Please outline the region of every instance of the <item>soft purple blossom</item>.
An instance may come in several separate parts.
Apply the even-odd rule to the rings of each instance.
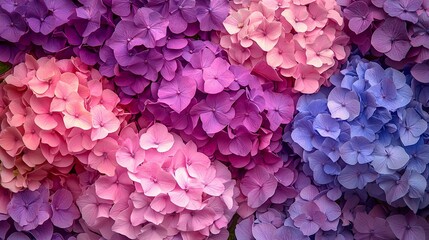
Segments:
[[[9,13],[4,11],[0,11],[0,22],[1,20],[2,24],[0,27],[0,37],[8,41],[13,42],[18,42],[21,37],[26,33],[27,29],[27,25],[22,17],[19,13],[15,12]]]
[[[166,36],[166,29],[169,23],[157,12],[149,8],[143,8],[138,9],[133,19],[136,27],[139,29],[138,38],[142,44],[148,48],[154,48],[156,41],[160,40]]]
[[[197,12],[197,18],[200,24],[201,31],[220,30],[224,28],[220,23],[228,16],[229,6],[228,1],[224,0],[212,0],[210,1],[201,1],[201,4],[196,8]]]
[[[8,206],[8,213],[15,222],[21,227],[26,230],[31,230],[42,224],[50,218],[51,214],[51,210],[48,202],[46,190],[42,189],[39,191],[33,191],[27,190],[18,193],[13,196]]]
[[[392,17],[397,17],[400,19],[414,23],[416,23],[418,20],[417,10],[419,10],[423,2],[423,0],[400,0],[396,1],[392,0],[386,0],[384,3],[384,10]]]
[[[380,52],[385,54],[390,58],[395,61],[399,61],[405,58],[408,51],[411,47],[410,41],[409,41],[406,28],[406,23],[396,18],[388,18],[380,27],[375,30],[373,36],[372,34],[371,42],[375,49]]]
[[[177,34],[185,31],[189,23],[193,23],[197,21],[196,13],[195,9],[196,5],[196,0],[170,0],[168,20],[175,24],[169,24],[169,28],[172,32]]]
[[[354,33],[359,34],[365,31],[371,24],[373,20],[372,12],[370,10],[369,6],[363,1],[355,1],[348,6],[344,10],[344,17],[348,19],[349,21],[348,25],[349,27]]]
[[[73,197],[70,191],[63,189],[59,189],[53,194],[52,199],[51,208],[52,206],[52,216],[51,220],[54,225],[61,228],[66,228],[72,226],[74,220],[80,217],[80,214],[77,207],[73,202]]]
[[[418,22],[412,26],[411,37],[410,35],[411,44],[413,47],[417,47],[422,46],[426,48],[429,48],[429,34],[427,30],[429,29],[429,17],[428,13],[421,13],[418,18]]]
[[[338,177],[338,180],[342,186],[346,187],[348,189],[364,189],[364,188],[367,184],[372,182],[376,180],[377,176],[377,173],[370,169],[368,164],[358,164],[356,165],[347,165],[340,173]]]

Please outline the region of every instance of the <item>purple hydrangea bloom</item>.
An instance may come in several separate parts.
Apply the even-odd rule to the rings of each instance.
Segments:
[[[137,29],[139,29],[139,32],[137,36],[139,43],[143,45],[148,48],[154,48],[156,41],[160,40],[166,36],[166,30],[169,23],[163,16],[149,8],[143,8],[139,8],[134,16],[133,21]]]
[[[408,163],[409,157],[404,148],[400,146],[387,146],[377,145],[374,150],[373,155],[373,160],[371,163],[374,168],[378,173],[385,174],[389,174],[393,173],[397,170],[402,168]]]
[[[333,139],[337,139],[339,137],[340,133],[341,132],[339,123],[328,114],[320,114],[315,117],[313,124],[313,127],[315,131],[319,133],[322,137],[329,137]]]
[[[25,190],[15,194],[8,205],[8,213],[15,222],[21,227],[25,230],[32,230],[42,224],[50,218],[51,214],[51,210],[50,206],[48,202],[48,194],[46,189],[42,189],[38,191]]]
[[[0,9],[0,22],[3,22],[0,26],[0,37],[6,40],[14,43],[19,41],[20,38],[26,33],[27,29],[27,25],[22,17],[19,13],[15,12],[9,13]]]
[[[398,239],[424,239],[427,235],[427,229],[429,225],[425,219],[421,217],[411,213],[407,213],[406,215],[394,215],[390,216],[386,219],[393,232]]]
[[[426,48],[429,48],[429,32],[427,31],[429,28],[429,15],[426,13],[422,13],[418,18],[418,22],[412,26],[412,33],[410,37],[411,41],[411,46],[416,47],[422,46]]]
[[[331,113],[332,117],[341,119],[342,120],[352,120],[358,116],[360,112],[360,103],[358,97],[358,95],[354,92],[349,91],[345,89],[339,88],[333,88],[328,97],[328,103],[327,103],[329,110]]]
[[[376,180],[378,176],[376,172],[371,169],[368,164],[357,164],[355,165],[347,165],[340,173],[338,177],[338,181],[339,181],[341,185],[348,189],[364,189],[364,188],[367,184],[372,182]]]
[[[121,17],[126,17],[130,15],[131,14],[135,13],[139,7],[143,7],[143,3],[145,3],[141,0],[112,0],[112,12]]]
[[[319,184],[327,184],[333,181],[335,177],[336,176],[340,174],[341,168],[338,164],[334,162],[323,153],[324,152],[318,151],[316,151],[312,153],[307,155],[306,157],[309,163],[309,167],[310,167],[313,173],[313,177],[315,182]]]
[[[228,15],[229,5],[228,1],[224,0],[212,0],[210,1],[206,0],[198,1],[199,5],[196,10],[197,10],[197,18],[200,24],[200,27],[202,31],[220,30],[223,29],[222,21],[225,20]]]
[[[400,19],[414,23],[416,23],[418,20],[417,10],[419,10],[424,0],[386,0],[383,5],[385,11],[392,17],[397,17]]]
[[[407,170],[409,170],[414,171],[418,173],[422,173],[426,170],[427,166],[429,163],[429,146],[423,143],[422,139],[416,144],[405,148],[410,157],[409,163],[407,165]]]
[[[372,155],[374,151],[375,145],[371,141],[364,137],[359,136],[357,137],[352,137],[351,140],[341,145],[340,149],[340,153],[342,160],[348,164],[353,165],[358,164],[356,163],[363,164],[368,163],[372,161]]]
[[[408,51],[411,47],[410,41],[409,41],[406,27],[406,23],[396,18],[388,18],[380,27],[375,30],[373,36],[372,34],[371,42],[374,48],[378,51],[385,54],[390,58],[395,61],[399,61],[405,58]]]
[[[175,24],[169,24],[169,28],[172,32],[177,34],[181,33],[185,31],[189,23],[193,23],[197,21],[196,11],[195,10],[196,4],[196,0],[170,0],[169,11],[169,15],[168,20]]]
[[[348,25],[351,31],[352,30],[355,34],[359,34],[365,31],[371,24],[373,20],[372,12],[370,10],[369,6],[363,1],[355,1],[348,6],[344,10],[344,17],[348,19],[349,21]]]
[[[65,189],[58,189],[52,196],[52,201],[51,205],[52,209],[52,216],[51,220],[54,225],[60,228],[66,228],[72,226],[74,220],[80,217],[80,213],[77,207],[73,202],[73,197],[70,191]]]
[[[427,35],[428,5],[426,1],[420,0],[342,0],[336,2],[343,7],[346,26],[345,32],[350,36],[351,42],[357,45],[362,54],[372,53],[378,57],[382,55],[386,56],[386,59],[381,59],[384,63],[397,69],[403,69],[408,64],[423,63],[429,59],[427,52],[428,48],[425,40]]]
[[[411,108],[407,108],[406,110],[402,111],[402,114],[398,115],[399,119],[398,129],[399,133],[400,139],[404,146],[408,146],[416,144],[419,140],[421,135],[426,132],[428,128],[428,124],[417,112],[417,111]]]

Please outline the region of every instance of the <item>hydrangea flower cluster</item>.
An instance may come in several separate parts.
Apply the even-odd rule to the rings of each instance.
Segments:
[[[331,189],[319,187],[312,182],[310,177],[306,176],[302,172],[298,173],[296,170],[302,170],[303,164],[300,159],[290,160],[291,164],[295,166],[296,174],[291,185],[285,193],[288,197],[283,201],[276,203],[266,204],[258,209],[255,214],[248,217],[244,217],[237,226],[235,230],[235,234],[238,240],[253,239],[309,239],[310,236],[320,239],[321,234],[331,233],[348,234],[343,232],[340,222],[342,211],[341,206],[336,203],[342,195],[340,189]]]
[[[417,215],[409,210],[402,210],[383,204],[379,203],[362,191],[346,190],[344,198],[339,198],[342,191],[321,187],[312,183],[309,177],[301,174],[297,177],[294,187],[296,188],[295,197],[281,204],[272,204],[259,208],[255,214],[240,220],[235,230],[235,236],[237,240],[262,239],[300,239],[305,240],[314,239],[318,240],[325,239],[343,239],[347,240],[358,239],[402,239],[406,240],[417,239],[426,239],[429,233],[429,225],[426,219],[427,214]],[[302,163],[299,167],[303,167]]]
[[[100,72],[114,72],[113,65],[118,64],[129,69],[138,68],[136,61],[143,60],[148,54],[148,49],[152,49],[150,56],[160,57],[162,47],[167,45],[167,29],[170,34],[184,34],[188,36],[193,36],[200,31],[223,30],[222,22],[227,16],[229,8],[227,1],[219,0],[196,1],[192,0],[169,1],[149,0],[124,1],[118,0],[85,0],[73,1],[65,0],[55,1],[43,0],[31,1],[27,0],[17,1],[11,0],[0,3],[0,20],[5,23],[0,28],[0,61],[5,62],[18,63],[24,58],[24,54],[31,52],[40,57],[47,54],[54,55],[58,58],[80,57],[82,61],[90,65],[98,63],[102,64],[108,61],[112,68],[107,70],[101,67]],[[172,41],[169,45],[173,48],[181,47]]]
[[[231,178],[231,174],[227,167],[218,161],[212,161],[205,155],[197,151],[197,146],[191,141],[185,144],[179,136],[168,131],[167,127],[159,123],[155,123],[151,126],[138,132],[133,125],[124,128],[120,135],[120,145],[116,155],[116,160],[122,168],[118,168],[114,176],[101,176],[91,185],[84,192],[77,201],[82,213],[82,217],[91,229],[98,230],[104,238],[111,239],[112,234],[118,233],[130,239],[163,239],[177,235],[185,239],[204,239],[210,235],[220,234],[220,239],[227,234],[226,227],[238,207],[235,198],[238,193],[235,183]]]
[[[397,209],[376,203],[369,204],[355,195],[351,195],[344,203],[342,219],[344,223],[343,225],[352,231],[355,239],[367,239],[371,238],[394,239],[402,239],[406,240],[417,239],[426,239],[429,235],[429,225],[424,216],[417,215],[411,211],[398,211]]]
[[[79,230],[75,228],[79,225],[78,220],[81,216],[79,211],[75,202],[81,191],[79,185],[78,178],[74,175],[50,175],[51,182],[45,184],[34,190],[26,189],[17,193],[12,194],[9,190],[0,187],[0,238],[9,240],[20,239],[74,239],[69,237],[76,236]]]
[[[302,1],[280,0],[245,1],[230,1],[231,8],[230,13],[224,22],[226,31],[220,35],[220,45],[227,50],[229,59],[233,64],[244,65],[255,72],[274,81],[286,81],[293,85],[295,90],[304,93],[315,93],[337,69],[339,61],[345,60],[349,54],[348,37],[342,32],[343,20],[339,7],[334,0],[316,0]]]
[[[13,69],[13,73],[7,76],[1,84],[1,124],[0,139],[1,169],[0,173],[2,186],[14,192],[27,188],[34,191],[40,186],[42,180],[47,177],[50,171],[66,174],[70,172],[77,159],[102,173],[113,175],[116,166],[114,157],[117,146],[117,133],[124,118],[120,116],[121,110],[117,108],[119,97],[111,90],[107,88],[108,84],[98,71],[85,65],[77,58],[61,60],[44,57],[37,60],[27,54],[25,63],[20,63]]]
[[[192,140],[198,145],[198,149],[208,155],[230,163],[237,168],[245,167],[249,169],[255,167],[255,161],[263,162],[262,158],[270,158],[272,162],[282,163],[277,154],[281,148],[281,125],[291,122],[294,111],[294,103],[286,83],[274,84],[262,78],[257,78],[244,68],[230,65],[220,47],[208,41],[210,35],[204,32],[223,29],[223,21],[228,16],[229,6],[227,1],[187,1],[155,1],[123,3],[119,1],[81,1],[74,6],[76,13],[69,16],[67,23],[58,26],[58,31],[65,30],[67,42],[62,45],[59,57],[66,56],[70,50],[88,64],[98,64],[101,75],[112,77],[122,104],[133,114],[142,113],[138,119],[142,127],[155,120],[163,123],[187,141]],[[114,139],[109,139],[109,163],[114,150]],[[101,172],[112,175],[115,169],[110,166],[103,166]],[[24,1],[16,9],[31,9],[32,3]],[[89,11],[96,6],[103,10],[96,14]],[[99,146],[98,155],[103,151],[104,144]],[[202,40],[196,40],[190,37],[196,35]]]
[[[87,0],[4,0],[0,2],[0,158],[0,239],[11,240],[123,240],[130,239],[181,240],[208,239],[212,240],[361,239],[394,239],[417,240],[429,238],[429,131],[428,25],[429,4],[422,0]],[[349,59],[351,49],[364,55],[353,54]]]
[[[339,4],[343,6],[343,10],[348,32],[353,43],[357,45],[362,53],[365,54],[371,51],[374,55],[379,56],[384,55],[388,58],[386,63],[400,69],[406,64],[417,64],[412,71],[413,76],[419,81],[426,83],[428,82],[426,75],[429,72],[427,62],[429,58],[427,54],[429,50],[429,37],[428,33],[429,25],[429,6],[424,0],[339,0]]]
[[[298,101],[297,108],[299,112],[295,118],[291,132],[285,134],[284,139],[292,144],[297,152],[299,152],[305,162],[305,171],[311,174],[316,184],[335,186],[341,186],[346,189],[365,189],[370,194],[395,206],[407,206],[415,212],[419,209],[425,208],[428,204],[428,159],[429,147],[427,143],[429,114],[423,109],[427,102],[420,102],[421,94],[412,91],[410,84],[417,83],[411,77],[391,68],[383,69],[378,63],[366,61],[358,56],[353,56],[341,72],[331,78],[333,88],[326,88],[317,94],[301,96]]]
[[[216,45],[208,41],[194,40],[184,40],[183,45],[183,50],[178,50],[176,61],[181,70],[170,80],[164,77],[158,77],[158,73],[154,69],[157,80],[154,82],[127,72],[114,77],[114,81],[119,88],[121,103],[127,106],[130,112],[139,114],[138,121],[142,127],[155,120],[161,122],[186,141],[190,140],[196,143],[198,150],[209,156],[230,164],[234,168],[254,169],[259,164],[263,172],[265,168],[269,169],[272,176],[282,167],[282,161],[277,154],[281,149],[281,131],[279,127],[290,122],[294,112],[294,96],[288,87],[282,84],[275,84],[257,76],[250,74],[249,70],[239,66],[232,66],[223,58],[221,49]],[[255,201],[259,202],[253,208],[258,206],[274,194],[265,196],[263,200],[249,199],[248,203]],[[237,173],[236,178],[240,178],[241,174]]]
[[[203,152],[210,156],[218,155],[223,160],[230,162],[235,167],[239,168],[248,166],[251,161],[264,153],[269,154],[278,153],[281,149],[281,132],[279,126],[290,122],[294,112],[294,101],[289,90],[281,86],[277,87],[271,83],[261,84],[263,80],[252,75],[246,69],[236,66],[230,66],[220,55],[220,49],[209,42],[203,41],[189,41],[189,49],[183,51],[183,58],[190,57],[190,61],[183,68],[183,72],[170,81],[163,79],[142,89],[143,93],[133,93],[132,89],[137,83],[130,86],[132,78],[128,78],[119,76],[114,79],[116,84],[121,87],[122,92],[120,95],[123,103],[129,103],[131,110],[142,111],[140,122],[144,123],[153,119],[163,122],[167,126],[177,132],[182,138],[193,140]],[[143,102],[132,100],[136,96],[140,99],[147,99]],[[199,49],[192,50],[195,45]],[[126,96],[127,93],[135,95]]]

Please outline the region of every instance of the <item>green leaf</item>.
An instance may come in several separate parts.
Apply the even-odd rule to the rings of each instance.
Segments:
[[[0,62],[0,75],[3,74],[8,71],[11,67],[9,64]]]
[[[228,240],[236,240],[235,231],[235,229],[238,223],[239,217],[239,215],[237,214],[235,214],[230,222],[230,225],[228,229],[229,231],[229,236]]]

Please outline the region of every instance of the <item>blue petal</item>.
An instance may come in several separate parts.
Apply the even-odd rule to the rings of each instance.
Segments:
[[[308,107],[310,103],[316,100],[320,100],[319,99],[327,101],[326,100],[326,96],[323,94],[319,92],[318,93],[306,95],[303,95],[298,99],[297,104],[297,111],[302,112],[309,112]]]
[[[409,175],[408,178],[408,183],[410,187],[408,196],[412,198],[421,198],[424,196],[427,185],[427,181],[425,177],[418,173],[410,171],[407,171],[403,174],[405,175]]]
[[[328,114],[321,114],[317,116],[316,117],[313,123],[313,127],[321,136],[325,137],[329,137],[333,139],[339,138],[338,137],[341,131],[340,130],[339,123]]]
[[[320,150],[326,154],[331,160],[335,162],[339,159],[340,155],[338,145],[339,147],[339,143],[336,141],[330,138],[326,138],[323,142]]]
[[[304,120],[301,121],[297,122],[296,122],[299,127],[293,129],[291,136],[292,140],[300,145],[303,149],[307,151],[311,151],[313,148],[312,142],[311,140],[314,136],[316,134],[313,129],[312,123],[308,121]]]
[[[379,65],[375,63],[371,63],[371,65],[365,72],[365,78],[369,83],[372,86],[378,85],[384,78],[384,69]]]
[[[355,149],[353,149],[351,142],[345,142],[340,148],[340,153],[342,160],[348,164],[353,165],[357,164],[358,160],[358,154]]]

